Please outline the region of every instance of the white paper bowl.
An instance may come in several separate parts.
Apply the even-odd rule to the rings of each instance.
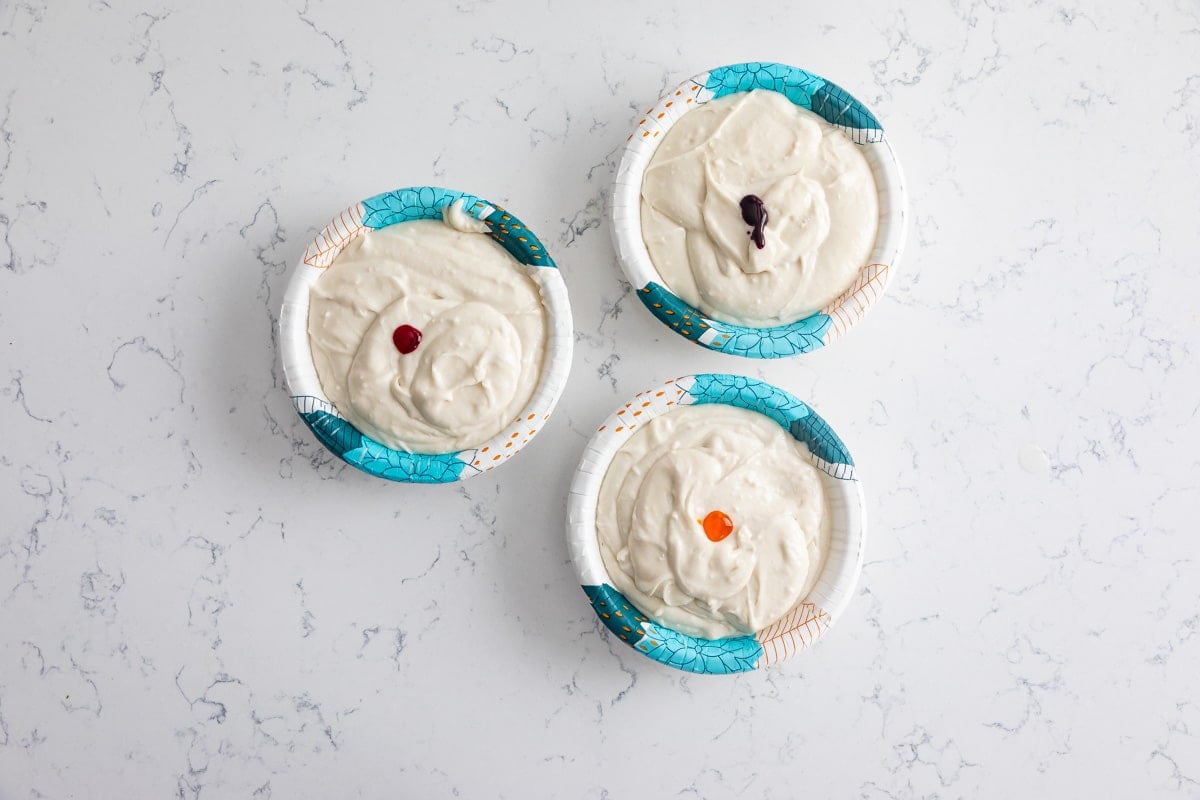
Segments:
[[[623,271],[647,309],[675,332],[700,345],[719,352],[754,358],[781,358],[805,353],[834,342],[859,321],[884,293],[903,250],[907,231],[907,199],[900,165],[878,119],[866,106],[831,81],[796,67],[766,61],[722,66],[694,76],[666,93],[645,115],[629,138],[615,180],[612,203],[613,239]],[[776,327],[756,328],[715,320],[672,293],[654,265],[643,240],[641,226],[641,189],[644,172],[665,133],[686,113],[714,99],[755,88],[778,92],[799,106],[815,112],[847,134],[861,148],[874,176],[879,196],[880,218],[876,243],[852,286],[826,307],[804,319]]]
[[[856,477],[854,463],[839,437],[811,407],[783,390],[751,377],[723,374],[700,374],[678,378],[641,393],[607,419],[588,444],[569,492],[567,536],[569,552],[583,590],[603,623],[614,635],[645,656],[681,670],[709,674],[727,674],[769,666],[810,647],[838,620],[854,592],[861,572],[866,530],[862,488]],[[684,405],[722,403],[762,413],[809,447],[813,464],[820,470],[832,520],[830,549],[813,591],[780,620],[755,634],[712,640],[690,636],[651,621],[614,587],[601,557],[595,524],[599,490],[614,454],[639,427]]]
[[[548,419],[564,387],[570,367],[573,343],[573,328],[565,284],[556,265],[536,235],[509,212],[476,196],[437,187],[411,187],[377,195],[347,208],[325,227],[309,246],[291,276],[280,314],[280,347],[286,384],[298,414],[325,447],[348,463],[372,475],[394,481],[414,483],[449,483],[488,471],[512,459],[534,437]],[[443,209],[462,198],[466,213],[488,224],[492,235],[517,261],[530,267],[530,274],[539,285],[551,327],[542,371],[531,400],[512,424],[480,446],[443,454],[416,454],[391,449],[363,434],[341,416],[323,393],[313,362],[307,328],[311,286],[351,240],[365,232],[418,219],[441,219]]]

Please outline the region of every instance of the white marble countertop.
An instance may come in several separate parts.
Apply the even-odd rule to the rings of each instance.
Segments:
[[[803,11],[788,4],[385,3],[0,2],[0,409],[0,798],[581,797],[1200,797],[1200,537],[1196,536],[1200,261],[1200,12],[1192,2],[994,8],[985,2],[832,4]],[[813,650],[775,670],[726,678],[689,677],[645,660],[600,630],[566,560],[563,496],[587,436],[617,402],[655,381],[693,371],[737,371],[764,377],[811,401],[845,437],[862,469],[872,524],[864,578],[844,620]],[[800,359],[760,364],[707,352],[673,335],[644,311],[622,282],[607,232],[606,195],[629,126],[665,87],[709,66],[757,58],[794,63],[831,77],[876,107],[906,167],[913,213],[909,252],[886,299],[840,344]],[[297,418],[282,387],[272,330],[288,272],[314,232],[347,203],[393,187],[438,182],[511,205],[550,245],[570,288],[578,334],[573,376],[554,419],[515,464],[455,487],[390,486],[332,460]]]

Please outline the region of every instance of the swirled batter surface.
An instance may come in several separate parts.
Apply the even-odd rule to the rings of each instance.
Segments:
[[[650,258],[669,290],[713,318],[754,328],[794,323],[829,304],[850,286],[870,255],[878,231],[879,203],[874,177],[860,147],[824,119],[773,91],[756,90],[722,97],[684,114],[667,132],[646,168],[641,189],[642,236]]]
[[[452,204],[444,219],[412,221],[365,233],[347,246],[311,289],[308,328],[314,362],[322,388],[339,413],[363,433],[393,449],[430,454],[447,453],[479,445],[506,428],[529,402],[539,379],[546,348],[548,320],[539,287],[531,271],[485,234],[485,225]]]
[[[711,639],[756,632],[782,617],[813,588],[828,550],[829,518],[819,471],[810,463],[808,449],[769,418],[746,409],[716,404],[685,406],[653,419],[629,438],[615,454],[602,482],[598,502],[596,524],[602,558],[612,583],[643,612],[656,621],[692,635]]]

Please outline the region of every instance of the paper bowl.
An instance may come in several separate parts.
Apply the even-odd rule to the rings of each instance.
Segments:
[[[685,671],[707,674],[726,674],[768,667],[812,646],[842,614],[855,589],[862,568],[865,527],[863,496],[853,461],[839,437],[811,407],[790,394],[758,379],[726,374],[697,374],[672,380],[639,394],[605,421],[588,444],[569,492],[567,535],[569,553],[584,592],[603,624],[620,640],[648,658]],[[614,587],[601,556],[595,524],[600,487],[614,454],[639,427],[684,405],[719,403],[748,409],[767,416],[809,447],[813,464],[820,472],[832,519],[829,553],[813,590],[779,621],[753,634],[713,640],[694,637],[653,622]],[[629,409],[640,411],[633,425]]]
[[[694,76],[668,92],[643,116],[629,138],[615,180],[612,203],[613,239],[624,273],[649,311],[675,332],[700,345],[716,351],[752,358],[781,358],[808,352],[833,342],[859,321],[883,294],[903,250],[907,225],[907,200],[900,166],[876,116],[862,103],[833,82],[799,68],[764,62],[722,66]],[[651,260],[642,237],[640,208],[643,174],[661,140],[679,118],[691,110],[719,97],[760,88],[781,93],[796,105],[816,113],[846,133],[863,151],[877,184],[880,211],[879,230],[869,258],[850,287],[826,307],[808,317],[786,325],[764,328],[747,327],[713,319],[671,292]]]
[[[474,195],[435,187],[411,187],[377,195],[345,209],[315,237],[292,274],[280,312],[280,346],[286,384],[298,414],[324,446],[349,464],[369,474],[394,481],[413,483],[450,483],[489,471],[512,459],[534,437],[548,419],[564,387],[570,367],[573,339],[571,316],[565,284],[555,264],[538,237],[511,213]],[[365,232],[420,219],[442,219],[442,210],[462,197],[467,213],[489,225],[491,235],[519,262],[531,267],[530,274],[539,285],[549,320],[547,348],[540,378],[529,403],[508,427],[480,446],[455,452],[429,455],[393,450],[363,434],[341,416],[323,393],[313,362],[307,328],[311,287],[351,240]]]

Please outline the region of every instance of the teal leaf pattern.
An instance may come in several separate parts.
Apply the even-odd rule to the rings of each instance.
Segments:
[[[462,197],[466,211],[476,217],[488,204],[480,198],[454,190],[427,186],[401,189],[377,195],[363,201],[364,210],[363,223],[367,228],[378,229],[402,222],[426,219],[441,219],[443,210]]]
[[[694,404],[719,403],[741,407],[763,414],[778,423],[795,438],[805,444],[813,455],[832,465],[841,464],[852,467],[854,462],[843,442],[826,422],[808,405],[794,396],[768,383],[746,376],[723,374],[698,374],[688,392],[694,399]],[[843,473],[824,470],[834,477],[844,477]]]
[[[647,635],[638,649],[657,661],[686,671],[704,674],[727,674],[754,670],[763,652],[761,644],[752,636],[739,636],[713,640],[696,638],[650,622],[645,625]]]
[[[319,409],[301,413],[302,418],[320,441],[328,448],[340,456],[344,453],[361,447],[363,438],[362,434],[348,422],[342,418],[323,410]],[[317,398],[311,398],[314,402]]]
[[[322,443],[346,462],[370,474],[396,481],[416,483],[444,483],[459,480],[467,470],[472,474],[482,471],[465,458],[466,452],[432,455],[408,453],[391,449],[362,434],[348,422],[334,413],[328,403],[313,397],[295,397],[294,401],[301,417]],[[526,265],[552,268],[556,265],[540,241],[521,221],[498,206],[471,194],[438,187],[423,186],[406,188],[380,194],[363,201],[363,225],[376,230],[392,225],[415,220],[442,219],[444,209],[462,197],[465,212],[487,224],[491,235],[519,262]],[[493,209],[486,218],[481,215],[489,208]]]
[[[762,646],[750,635],[711,640],[689,636],[652,622],[632,605],[622,594],[609,584],[582,586],[597,615],[608,629],[625,643],[659,662],[687,671],[704,674],[724,674],[753,670],[762,654]]]
[[[751,62],[718,67],[710,72],[704,86],[713,93],[715,99],[731,94],[759,89],[774,91],[784,95],[795,105],[811,110],[832,124],[863,131],[863,135],[850,137],[859,145],[883,140],[882,126],[865,106],[841,87],[819,76],[802,69],[772,62]]]
[[[793,421],[789,427],[789,432],[798,440],[806,444],[812,454],[832,465],[842,464],[850,467],[854,467],[854,462],[843,442],[823,418],[813,412],[807,416]],[[842,477],[840,472],[833,477]]]
[[[760,413],[772,419],[787,431],[793,421],[802,419],[814,413],[807,404],[790,394],[764,381],[740,375],[706,373],[694,376],[694,381],[688,392],[694,399],[694,404],[722,404],[736,406]]]
[[[750,62],[718,67],[710,72],[704,87],[717,98],[731,94],[761,89],[777,92],[787,97],[793,104],[808,109],[812,108],[812,96],[826,83],[823,78],[798,68],[771,62]]]
[[[321,443],[346,462],[370,474],[393,481],[413,483],[446,483],[459,480],[465,470],[480,471],[460,458],[458,453],[431,455],[409,453],[393,450],[364,435],[345,420],[324,410],[314,410],[300,415]]]
[[[639,289],[638,296],[655,317],[689,340],[709,349],[745,357],[766,359],[787,357],[812,351],[824,345],[826,332],[831,328],[832,320],[828,315],[818,313],[788,325],[765,328],[753,328],[711,319],[658,283],[652,282]]]
[[[459,458],[457,453],[432,455],[407,453],[391,449],[364,436],[362,448],[343,454],[343,459],[373,475],[395,481],[426,484],[433,483],[449,483],[460,479],[465,469],[469,468],[476,472],[480,471]]]
[[[557,266],[539,239],[518,219],[505,210],[476,196],[454,190],[426,186],[401,189],[377,195],[363,201],[364,210],[363,225],[376,230],[391,225],[413,220],[440,219],[445,208],[462,197],[466,212],[489,225],[491,236],[519,262],[526,265],[553,268]],[[484,218],[482,213],[489,207],[495,209]]]
[[[882,141],[882,127],[873,114],[854,97],[836,84],[827,81],[812,97],[811,110],[832,124],[870,132],[877,132],[878,136],[869,136],[866,141]],[[866,143],[855,138],[856,143]]]

